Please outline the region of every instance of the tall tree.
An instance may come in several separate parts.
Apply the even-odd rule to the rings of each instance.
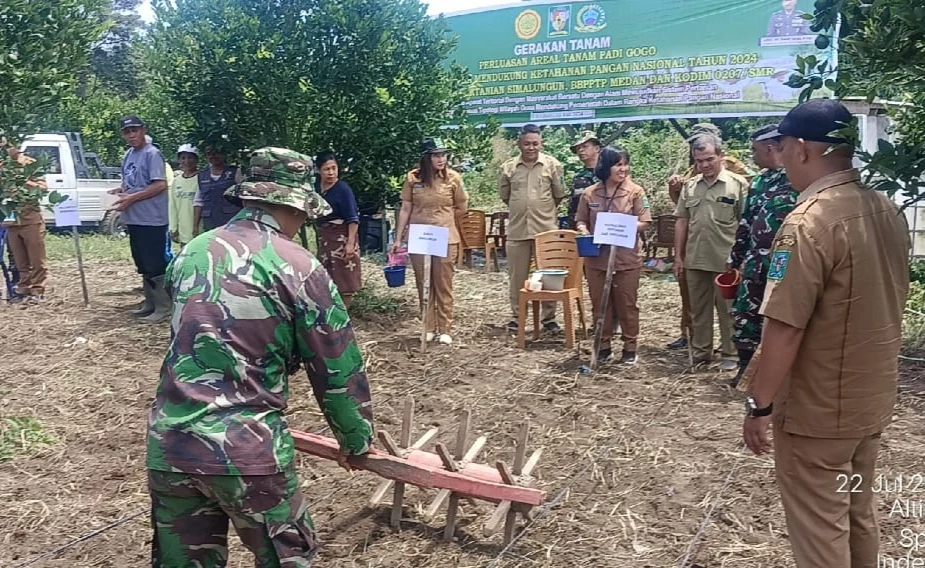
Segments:
[[[144,27],[137,10],[143,0],[112,0],[109,12],[112,25],[93,47],[91,55],[91,67],[93,74],[108,88],[121,96],[130,98],[137,96],[141,89],[141,77],[136,60],[134,45]]]
[[[395,197],[395,180],[417,161],[420,138],[437,132],[467,93],[469,78],[464,69],[444,63],[456,45],[443,18],[428,18],[425,5],[416,0],[155,0],[157,18],[150,35],[148,61],[155,67],[169,95],[193,118],[195,136],[205,142],[222,145],[232,151],[270,144],[289,147],[311,154],[330,148],[338,152],[348,167],[347,176],[356,189],[362,210],[374,210],[387,194]]]
[[[897,0],[816,0],[812,30],[817,33],[816,46],[823,50],[836,40],[839,51],[839,64],[813,57],[799,58],[797,72],[791,76],[789,84],[794,87],[804,87],[802,97],[807,98],[816,90],[826,87],[835,91],[836,97],[861,96],[869,100],[882,99],[901,103],[892,109],[899,137],[895,144],[881,139],[878,151],[871,153],[861,152],[861,158],[866,161],[869,181],[878,189],[894,194],[900,191],[908,205],[925,198],[925,117],[921,110],[925,105],[925,8],[920,1]],[[834,31],[839,20],[840,26],[837,39]]]
[[[0,4],[0,84],[4,93],[0,105],[0,132],[15,138],[29,132],[39,121],[44,113],[55,108],[62,97],[68,95],[77,81],[78,73],[86,66],[92,43],[97,40],[109,24],[105,19],[104,0],[3,0]]]

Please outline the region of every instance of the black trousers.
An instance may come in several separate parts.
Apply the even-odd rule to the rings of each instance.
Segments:
[[[168,225],[154,226],[127,225],[131,252],[137,271],[146,278],[152,278],[164,275],[169,261],[168,236]]]

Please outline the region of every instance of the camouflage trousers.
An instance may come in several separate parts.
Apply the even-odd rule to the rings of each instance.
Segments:
[[[229,520],[234,524],[238,536],[254,556],[256,568],[308,568],[317,549],[316,534],[293,466],[283,473],[261,476],[211,476],[148,470],[148,482],[152,503],[152,522],[154,533],[152,548],[152,568],[224,568],[228,561],[227,533]]]
[[[736,297],[732,306],[732,314],[734,322],[734,328],[733,341],[738,349],[755,351],[761,340],[763,317],[759,313],[763,298],[767,280],[763,278],[755,278],[753,274],[744,275],[737,291]]]

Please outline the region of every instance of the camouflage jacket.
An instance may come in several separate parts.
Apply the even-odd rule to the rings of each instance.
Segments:
[[[294,446],[284,413],[289,396],[289,376],[304,364],[316,399],[342,449],[351,455],[367,452],[373,433],[370,393],[363,362],[344,304],[327,273],[312,255],[281,233],[275,218],[261,210],[246,207],[225,226],[194,238],[168,267],[167,279],[174,302],[170,345],[162,366],[156,396],[149,415],[147,469],[209,475],[270,475],[281,471],[294,459]]]
[[[581,196],[585,189],[593,185],[597,182],[592,169],[584,168],[573,178],[567,214],[569,222],[569,228],[575,230],[575,220]]]
[[[794,209],[799,194],[792,187],[783,169],[771,170],[766,169],[754,178],[746,202],[745,210],[736,233],[736,239],[729,258],[729,263],[735,268],[743,269],[747,272],[752,272],[757,268],[752,266],[754,261],[761,260],[760,264],[764,266],[762,275],[766,273],[770,250],[772,246],[774,237],[788,214]],[[745,277],[753,276],[747,273]]]

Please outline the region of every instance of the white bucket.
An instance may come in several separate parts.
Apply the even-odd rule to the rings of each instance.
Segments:
[[[542,289],[550,291],[560,291],[564,289],[566,279],[569,273],[569,270],[553,269],[546,269],[544,270],[537,270],[534,274],[541,275],[542,280]]]

